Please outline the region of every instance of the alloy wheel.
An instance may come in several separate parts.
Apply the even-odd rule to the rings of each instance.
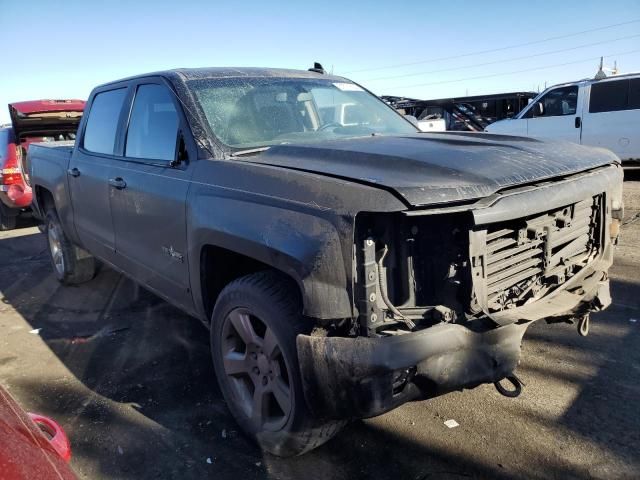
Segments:
[[[229,313],[224,321],[222,332],[223,366],[236,401],[244,413],[257,427],[267,430],[276,431],[282,428],[287,422],[292,409],[292,389],[288,365],[272,329],[246,308],[236,308]]]
[[[55,224],[51,223],[48,226],[48,236],[49,244],[51,255],[55,268],[59,275],[63,275],[65,269],[64,260],[61,241],[60,240],[60,231],[59,233],[58,228]]]

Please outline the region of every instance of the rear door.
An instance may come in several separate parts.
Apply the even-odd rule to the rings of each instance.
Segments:
[[[588,112],[585,112],[583,121],[582,144],[603,147],[611,150],[623,160],[635,158],[640,158],[640,78],[626,78],[614,80],[605,80],[592,84],[589,89]]]
[[[123,138],[124,147],[123,156],[114,166],[110,174],[110,188],[111,210],[115,232],[116,262],[124,270],[133,274],[136,279],[187,309],[192,309],[188,274],[186,224],[186,199],[195,158],[195,147],[180,108],[169,86],[160,79],[146,79],[135,86],[127,130]],[[190,148],[193,152],[190,160],[185,158]]]
[[[543,110],[541,114],[537,113],[534,104],[527,112],[527,136],[557,140],[564,140],[580,144],[581,122],[581,101],[579,88],[576,84],[552,89],[537,101],[543,104]]]
[[[115,244],[115,237],[111,217],[111,208],[109,200],[109,172],[116,156],[118,135],[128,90],[126,84],[121,86],[99,91],[93,97],[80,140],[80,144],[72,156],[68,171],[68,183],[72,201],[75,229],[81,243],[90,251],[108,261],[112,261]]]

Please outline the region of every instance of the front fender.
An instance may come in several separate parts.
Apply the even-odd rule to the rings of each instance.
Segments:
[[[362,211],[401,211],[407,206],[391,193],[375,187],[309,172],[236,160],[198,160],[186,206],[191,284],[195,305],[201,309],[202,319],[206,317],[200,282],[200,253],[205,245],[220,247],[257,260],[287,274],[298,283],[304,304],[304,312],[307,316],[323,320],[355,317],[353,298],[353,237],[355,216]]]
[[[207,245],[221,247],[257,260],[287,274],[298,283],[302,296],[305,316],[321,319],[330,319],[352,317],[351,288],[351,277],[346,270],[338,228],[329,220],[306,212],[290,210],[271,205],[255,203],[238,199],[204,195],[191,202],[190,225],[188,230],[192,236],[189,243],[195,251],[189,255],[192,289],[196,305],[203,305],[200,282],[200,251]],[[352,229],[345,221],[339,228]],[[336,217],[335,221],[343,222],[342,217]]]

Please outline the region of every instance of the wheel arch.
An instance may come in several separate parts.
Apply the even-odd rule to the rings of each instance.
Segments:
[[[280,272],[293,281],[298,288],[303,307],[303,314],[309,317],[320,319],[330,319],[352,317],[352,307],[349,294],[345,285],[347,281],[345,274],[342,284],[335,284],[336,277],[340,278],[340,269],[344,273],[341,255],[326,263],[319,262],[317,258],[331,258],[316,252],[310,254],[307,242],[299,243],[294,253],[285,247],[277,249],[268,245],[236,237],[227,237],[223,235],[224,241],[219,238],[214,241],[203,242],[197,250],[198,254],[191,257],[192,287],[195,304],[204,319],[209,321],[218,295],[227,284],[242,276],[264,270],[272,269]]]
[[[34,186],[34,193],[33,197],[36,202],[33,202],[35,207],[33,210],[35,211],[39,218],[43,219],[48,209],[51,208],[55,209],[56,207],[54,196],[52,192],[45,187],[38,185]]]

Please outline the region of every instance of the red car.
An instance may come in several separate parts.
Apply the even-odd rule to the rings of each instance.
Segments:
[[[63,429],[54,421],[46,417],[24,412],[7,391],[0,386],[0,480],[23,480],[32,479],[55,480],[76,480],[76,476],[68,465],[71,455],[70,443]]]
[[[0,128],[0,231],[15,228],[16,219],[20,212],[29,208],[31,203],[32,193],[28,180],[27,151],[30,144],[37,142],[48,142],[64,140],[73,140],[86,103],[81,100],[38,100],[8,104],[12,123],[9,127]]]

